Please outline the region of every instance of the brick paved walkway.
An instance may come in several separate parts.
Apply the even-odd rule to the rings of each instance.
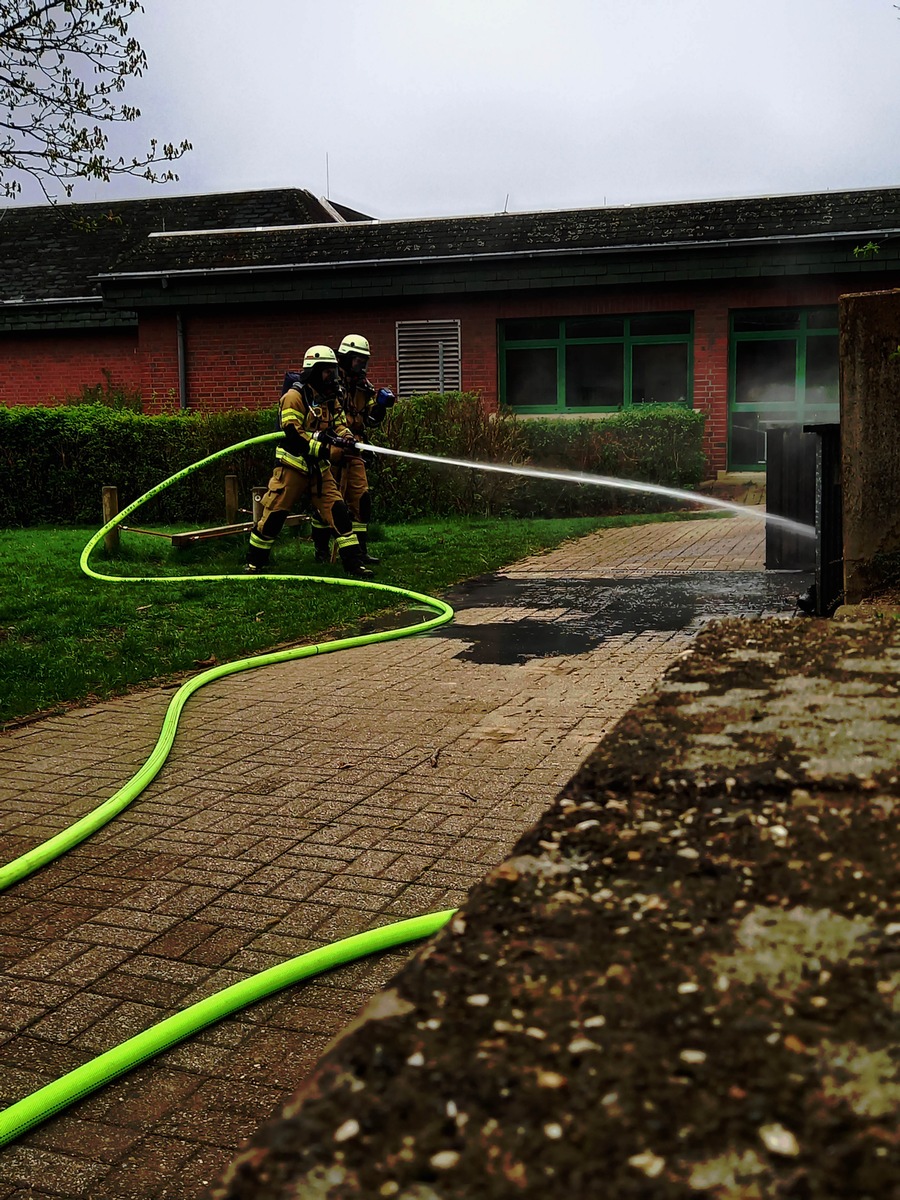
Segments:
[[[690,642],[692,627],[614,636],[587,653],[497,665],[463,660],[460,640],[437,634],[254,671],[210,685],[189,702],[171,760],[146,793],[99,835],[0,897],[0,1106],[12,1101],[184,1005],[286,958],[377,924],[457,904],[489,867],[501,860],[600,738]],[[0,1152],[0,1200],[47,1196],[195,1200],[249,1132],[292,1092],[332,1037],[393,974],[409,950],[352,966],[262,1003],[133,1072]],[[155,689],[0,735],[0,854],[5,862],[103,800],[139,767],[154,743],[171,692]],[[696,571],[760,571],[765,540],[761,522],[734,520],[649,525],[599,533],[514,565],[505,580],[578,579]],[[521,621],[522,608],[478,608],[476,599],[465,623]]]

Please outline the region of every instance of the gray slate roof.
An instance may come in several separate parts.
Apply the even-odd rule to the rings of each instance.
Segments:
[[[356,210],[338,204],[326,206],[305,189],[285,189],[88,204],[0,208],[0,304],[92,297],[99,302],[103,276],[314,267],[390,262],[407,262],[636,251],[679,246],[694,248],[812,239],[874,240],[900,228],[900,187],[865,190],[558,211],[404,220],[375,221]],[[184,236],[150,236],[178,232]]]
[[[28,301],[101,295],[97,275],[109,270],[119,258],[144,250],[149,233],[159,230],[188,230],[331,222],[336,219],[311,192],[303,189],[277,189],[184,197],[162,196],[147,199],[104,203],[28,206],[11,205],[0,210],[0,301]],[[345,219],[368,219],[352,210],[334,206]]]
[[[320,225],[242,233],[150,238],[142,245],[134,244],[115,266],[113,273],[132,274],[356,264],[573,252],[637,250],[681,245],[693,247],[782,239],[877,238],[886,230],[900,231],[900,187],[816,194],[703,201],[608,208],[372,222],[347,225]]]

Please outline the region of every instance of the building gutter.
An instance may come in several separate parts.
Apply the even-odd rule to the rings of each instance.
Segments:
[[[632,243],[613,246],[575,247],[530,250],[405,257],[299,262],[229,267],[179,268],[148,271],[105,273],[90,277],[100,281],[156,279],[226,275],[264,274],[275,272],[316,271],[388,266],[392,267],[519,260],[528,261],[541,258],[564,257],[602,256],[690,249],[696,250],[730,248],[735,249],[763,246],[808,244],[815,242],[832,244],[844,240],[890,236],[900,234],[900,228],[840,232],[836,234],[774,235],[740,239],[719,239],[701,242],[687,241],[649,243]]]
[[[39,298],[27,299],[23,297],[12,299],[0,300],[0,306],[7,307],[23,307],[41,305],[59,305],[86,304],[90,303],[97,304],[103,304],[103,296],[75,296],[71,297]]]
[[[176,314],[177,361],[179,388],[179,405],[182,412],[187,411],[189,407],[189,400],[187,386],[186,353],[184,323],[182,311],[180,309]]]

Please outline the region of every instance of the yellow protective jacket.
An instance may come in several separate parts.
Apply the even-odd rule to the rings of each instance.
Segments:
[[[385,408],[375,402],[376,388],[366,380],[361,383],[355,380],[341,368],[340,375],[342,386],[342,406],[347,423],[357,441],[365,440],[366,431],[379,424],[384,416]]]
[[[351,436],[352,432],[338,400],[321,396],[309,383],[290,387],[281,398],[279,410],[279,426],[285,433],[285,441],[276,447],[276,459],[300,471],[321,471],[329,467],[329,447],[312,439],[316,432],[327,431],[342,436]]]

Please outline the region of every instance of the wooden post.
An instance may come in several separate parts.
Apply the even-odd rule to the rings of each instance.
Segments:
[[[114,518],[119,512],[117,487],[113,486],[102,486],[102,517],[104,525]],[[107,553],[113,555],[118,552],[120,539],[118,526],[104,536],[104,545]]]
[[[226,524],[233,524],[237,522],[238,508],[238,479],[237,475],[231,474],[225,475],[225,520]]]
[[[262,500],[267,491],[267,487],[256,487],[252,489],[252,520],[257,524],[263,515]]]

